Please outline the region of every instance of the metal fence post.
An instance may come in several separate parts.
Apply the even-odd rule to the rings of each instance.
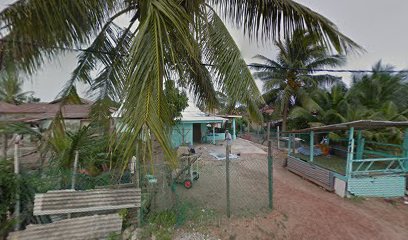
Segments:
[[[268,187],[269,207],[271,209],[273,209],[273,167],[272,150],[271,141],[268,137]],[[269,137],[270,131],[270,123],[268,123],[268,135]]]
[[[229,161],[229,151],[230,147],[227,143],[226,148],[226,190],[227,208],[227,216],[229,219],[231,214],[230,203],[230,178]]]
[[[280,128],[281,127],[277,126],[277,145],[278,151],[280,148]]]

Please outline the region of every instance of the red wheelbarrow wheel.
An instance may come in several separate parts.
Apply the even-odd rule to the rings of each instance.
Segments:
[[[190,189],[192,186],[192,181],[190,180],[185,180],[183,184],[186,189]]]

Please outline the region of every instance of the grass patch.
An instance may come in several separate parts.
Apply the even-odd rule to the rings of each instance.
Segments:
[[[347,163],[346,159],[333,155],[329,156],[325,156],[321,155],[323,156],[314,156],[313,163],[317,165],[327,169],[338,173],[343,175],[345,174],[346,166]],[[294,154],[294,157],[296,157],[305,161],[309,162],[309,156],[297,153],[298,154]]]
[[[354,196],[350,196],[352,197],[348,197],[347,199],[353,202],[358,203],[362,203],[365,199],[364,197]]]
[[[148,224],[144,227],[140,237],[142,240],[147,239],[151,239],[152,235],[156,237],[156,239],[167,240],[171,240],[177,223],[177,214],[175,210],[171,209],[172,210],[167,210],[156,213],[152,213],[147,220]]]
[[[194,231],[201,232],[206,232],[206,227],[209,223],[213,223],[217,215],[215,211],[207,209],[203,209],[198,207],[194,204],[190,202],[182,202],[176,207],[172,209],[150,214],[149,215],[146,220],[147,224],[143,228],[141,232],[140,239],[151,239],[154,235],[156,239],[165,240],[170,240],[173,236],[176,228],[186,226],[190,229],[194,229]]]

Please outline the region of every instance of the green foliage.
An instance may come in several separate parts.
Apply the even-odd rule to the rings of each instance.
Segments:
[[[0,236],[2,236],[13,226],[13,222],[6,221],[7,213],[12,211],[14,207],[17,187],[17,179],[13,171],[12,162],[5,160],[0,160],[0,200],[1,198],[0,205]]]
[[[175,82],[171,80],[169,80],[165,82],[164,94],[168,103],[169,112],[171,113],[173,119],[174,119],[181,116],[181,112],[188,106],[188,98],[186,92],[178,90],[175,86]]]
[[[37,100],[37,98],[34,98],[32,92],[23,92],[22,88],[23,86],[23,81],[18,74],[14,68],[7,68],[2,70],[0,69],[0,101],[2,101],[13,104],[20,104],[24,102],[31,102]]]
[[[176,211],[172,210],[166,210],[161,212],[155,213],[149,216],[148,221],[148,225],[145,226],[141,234],[141,239],[150,239],[153,235],[157,238],[155,239],[171,240],[172,238],[173,232],[176,226],[177,220],[177,218]]]
[[[367,119],[371,120],[408,121],[408,103],[403,95],[408,94],[408,79],[406,73],[394,73],[380,72],[383,70],[393,70],[391,66],[384,66],[379,62],[373,66],[373,73],[369,74],[358,74],[354,75],[352,84],[349,89],[343,84],[334,85],[330,90],[322,89],[317,89],[307,94],[309,98],[302,99],[300,106],[297,106],[291,111],[290,116],[293,128],[305,128],[304,124],[307,123],[307,127],[319,126]],[[398,128],[388,128],[374,131],[363,131],[364,137],[368,140],[401,144],[403,137],[403,132]]]
[[[69,0],[19,0],[4,9],[0,14],[3,61],[13,63],[31,74],[47,59],[51,59],[69,47],[88,46],[87,51],[80,54],[78,64],[65,88],[66,92],[79,81],[88,83],[92,92],[96,94],[97,99],[106,102],[123,102],[123,134],[120,140],[124,147],[123,154],[128,158],[132,157],[135,142],[144,137],[154,136],[162,147],[168,160],[174,163],[175,155],[171,148],[168,127],[173,121],[164,93],[164,83],[176,77],[186,87],[193,92],[197,102],[204,102],[211,108],[217,107],[215,89],[219,88],[235,102],[239,102],[246,105],[252,119],[262,119],[258,112],[257,103],[262,101],[254,80],[245,64],[238,48],[225,26],[211,5],[217,6],[220,13],[239,27],[244,27],[246,35],[277,39],[282,35],[289,36],[296,27],[312,32],[327,47],[343,52],[359,46],[339,32],[336,26],[326,18],[304,6],[293,1],[217,1],[213,0],[199,1],[156,0],[148,1],[106,0],[73,1]],[[131,18],[129,25],[124,28],[116,27],[114,20],[126,14]],[[203,65],[202,60],[214,65],[209,69]],[[94,71],[98,72],[96,78],[91,77]]]
[[[319,87],[330,85],[340,81],[340,78],[329,75],[319,75],[314,73],[313,69],[318,68],[340,66],[346,61],[343,55],[331,55],[327,48],[321,45],[319,38],[312,34],[299,30],[295,30],[292,35],[283,42],[279,41],[275,41],[275,45],[279,50],[278,56],[276,61],[261,55],[257,55],[256,58],[264,63],[259,64],[254,62],[253,67],[255,71],[254,76],[264,82],[264,97],[267,103],[275,106],[276,111],[280,113],[283,121],[282,130],[286,130],[287,121],[289,110],[300,101],[305,101],[308,97],[307,93]],[[292,69],[309,69],[302,71]]]

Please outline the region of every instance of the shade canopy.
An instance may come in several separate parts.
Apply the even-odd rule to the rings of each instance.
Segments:
[[[408,121],[402,121],[398,122],[390,121],[386,121],[364,120],[357,120],[359,121],[355,121],[344,123],[329,125],[322,126],[303,129],[290,131],[286,132],[288,133],[302,133],[314,131],[314,132],[333,131],[347,130],[351,128],[352,127],[357,130],[368,129],[374,129],[390,127],[408,127]]]

